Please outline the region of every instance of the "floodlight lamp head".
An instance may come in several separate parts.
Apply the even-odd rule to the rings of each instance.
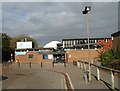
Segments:
[[[89,12],[87,11],[82,11],[83,14],[87,14]]]
[[[91,6],[86,6],[85,9],[85,11],[91,11]]]
[[[82,13],[84,14],[88,14],[89,11],[91,11],[91,6],[85,6],[84,12],[83,10]]]

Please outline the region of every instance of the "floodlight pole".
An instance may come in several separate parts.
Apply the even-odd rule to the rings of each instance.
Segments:
[[[89,59],[90,55],[90,47],[89,38],[90,40],[89,28],[88,15],[87,13],[86,16],[86,29],[87,35],[88,39],[87,37],[88,41],[88,56],[89,68],[89,75],[88,73],[89,77],[88,80],[91,81],[91,71],[90,58]]]
[[[88,40],[88,51],[90,49],[89,38],[90,37],[89,34],[89,27],[88,18],[88,14],[86,14],[86,29]]]
[[[88,80],[91,81],[91,71],[90,58],[89,59],[90,55],[90,49],[89,36],[90,38],[89,33],[89,29],[88,16],[88,12],[91,11],[91,7],[85,7],[85,10],[81,12],[84,12],[82,13],[86,15],[86,29],[88,42],[88,56],[89,68],[89,72],[88,76],[89,76]]]

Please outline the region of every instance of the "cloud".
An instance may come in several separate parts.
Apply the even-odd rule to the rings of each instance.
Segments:
[[[120,0],[4,0],[1,2],[91,2],[89,1],[94,2],[118,2]]]
[[[86,37],[86,19],[85,15],[82,14],[82,9],[83,11],[84,6],[88,5],[92,6],[92,10],[89,14],[89,24],[90,36],[93,37],[110,37],[111,33],[116,32],[118,27],[118,5],[117,7],[118,3],[116,2],[104,2],[100,3],[94,2],[83,2],[85,3],[77,2],[20,2],[3,2],[2,9],[2,23],[3,31],[11,35],[12,36],[16,36],[20,34],[25,34],[34,38],[38,41],[38,43],[43,45],[48,42],[53,40],[57,40],[61,41],[64,38],[79,38]]]

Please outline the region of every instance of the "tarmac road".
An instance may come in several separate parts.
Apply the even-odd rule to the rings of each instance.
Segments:
[[[44,70],[40,69],[36,68],[38,69],[35,69],[24,67],[19,68],[15,66],[17,65],[13,64],[9,69],[9,72],[8,71],[4,72],[3,70],[3,74],[7,76],[9,78],[3,81],[3,89],[66,89],[65,81],[64,76],[63,74],[62,76],[62,74],[51,71]],[[6,70],[9,68],[7,68],[3,69]],[[24,66],[26,66],[25,64]]]
[[[64,67],[64,64],[55,64],[53,68],[52,64],[43,64],[43,67],[41,68],[40,64],[32,64],[32,66],[33,67],[29,68],[28,64],[22,64],[20,68],[15,64],[14,64],[8,68],[7,67],[3,67],[3,74],[9,78],[5,80],[3,80],[3,89],[62,89],[66,90],[68,87],[68,85],[66,83],[65,75],[64,75],[66,72],[69,77],[69,81],[71,82],[70,86],[74,88],[73,89],[106,89],[110,90],[109,89],[104,82],[100,81],[97,81],[92,75],[92,81],[87,83],[86,83],[84,79],[83,80],[84,72],[82,70],[75,66],[71,63],[68,63],[66,67]],[[105,74],[104,76],[106,76]]]

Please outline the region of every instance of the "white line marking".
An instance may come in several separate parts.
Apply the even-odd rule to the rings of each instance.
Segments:
[[[70,83],[71,89],[74,91],[74,88],[70,78],[68,74],[66,73],[64,74],[66,74],[68,79]]]

